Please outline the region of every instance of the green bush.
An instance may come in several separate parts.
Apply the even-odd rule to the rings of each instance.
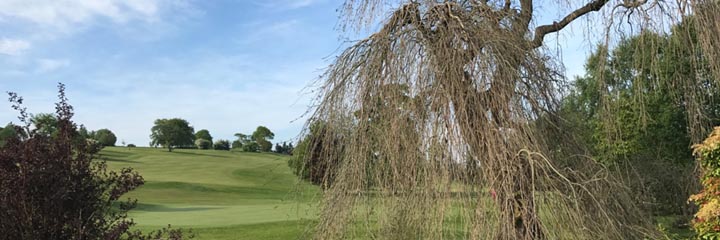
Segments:
[[[213,145],[214,149],[217,150],[230,150],[230,142],[227,140],[217,140]]]
[[[198,139],[196,140],[195,141],[195,145],[196,145],[198,149],[210,149],[213,143],[206,139]]]
[[[699,239],[720,239],[720,127],[716,127],[709,137],[700,144],[693,145],[694,153],[700,164],[702,173],[701,182],[703,189],[697,194],[691,196],[689,200],[700,206],[692,223],[695,230],[698,235]]]

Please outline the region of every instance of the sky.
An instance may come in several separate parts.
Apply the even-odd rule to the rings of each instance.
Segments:
[[[66,93],[75,110],[74,121],[94,130],[105,128],[112,130],[121,142],[147,146],[153,121],[160,118],[184,118],[197,130],[208,129],[214,138],[233,140],[235,133],[251,133],[259,125],[266,126],[275,133],[275,142],[297,140],[313,98],[312,86],[323,71],[348,43],[347,35],[337,30],[339,0],[266,0],[262,1],[226,0],[205,1],[195,0],[0,0],[0,91],[17,93],[25,98],[25,105],[32,114],[54,112],[58,81],[66,85]],[[582,68],[587,51],[581,37],[570,28],[562,35],[548,36],[550,42],[564,49],[561,53],[569,76],[582,74]],[[6,101],[0,101],[0,125],[17,121],[17,114]],[[554,19],[550,13],[542,18]]]

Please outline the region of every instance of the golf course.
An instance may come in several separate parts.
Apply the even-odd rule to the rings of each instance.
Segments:
[[[270,153],[253,153],[209,150],[177,149],[171,152],[160,148],[139,148],[105,147],[98,156],[107,162],[109,168],[118,170],[124,167],[130,167],[141,173],[146,184],[123,197],[138,199],[137,208],[130,212],[130,216],[137,224],[138,229],[148,231],[165,227],[169,224],[174,228],[191,229],[198,239],[295,239],[307,229],[307,224],[313,221],[316,200],[312,199],[318,188],[305,183],[299,183],[288,167],[287,161],[290,156]]]

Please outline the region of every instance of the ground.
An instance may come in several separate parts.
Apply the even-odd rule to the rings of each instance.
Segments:
[[[308,230],[308,225],[315,220],[318,188],[298,181],[287,165],[288,156],[268,153],[250,153],[227,151],[180,149],[168,153],[167,149],[107,147],[100,154],[100,158],[106,160],[111,169],[119,169],[123,167],[131,167],[138,171],[146,180],[146,185],[124,196],[138,199],[138,207],[129,214],[138,224],[137,228],[148,231],[166,227],[169,223],[174,228],[192,229],[197,235],[196,239],[296,239]],[[692,232],[686,228],[675,228],[673,223],[677,221],[678,216],[660,216],[656,218],[659,227],[664,229],[670,239],[686,239],[692,237]]]
[[[138,224],[138,228],[144,230],[156,229],[170,225],[174,228],[191,228],[197,235],[196,239],[293,239],[302,234],[307,228],[308,223],[313,220],[315,206],[312,198],[318,189],[305,183],[299,183],[287,166],[288,156],[268,153],[249,153],[225,151],[177,149],[169,153],[166,149],[107,147],[100,153],[101,159],[105,159],[111,169],[119,169],[123,167],[131,167],[139,172],[146,180],[146,185],[124,196],[138,199],[138,207],[129,214]]]

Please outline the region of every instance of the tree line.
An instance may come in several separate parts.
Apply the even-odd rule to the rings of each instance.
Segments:
[[[170,119],[159,119],[155,120],[154,125],[151,129],[151,139],[150,146],[156,147],[160,146],[171,151],[175,148],[188,148],[226,150],[235,149],[247,152],[272,152],[273,145],[271,141],[276,136],[270,129],[264,126],[258,126],[252,134],[235,133],[237,139],[232,142],[224,139],[213,140],[211,133],[206,129],[202,129],[196,132],[187,120],[179,118],[172,118]],[[292,143],[288,144],[284,141],[282,145],[278,142],[275,147],[275,152],[283,154],[292,154],[293,148]]]

